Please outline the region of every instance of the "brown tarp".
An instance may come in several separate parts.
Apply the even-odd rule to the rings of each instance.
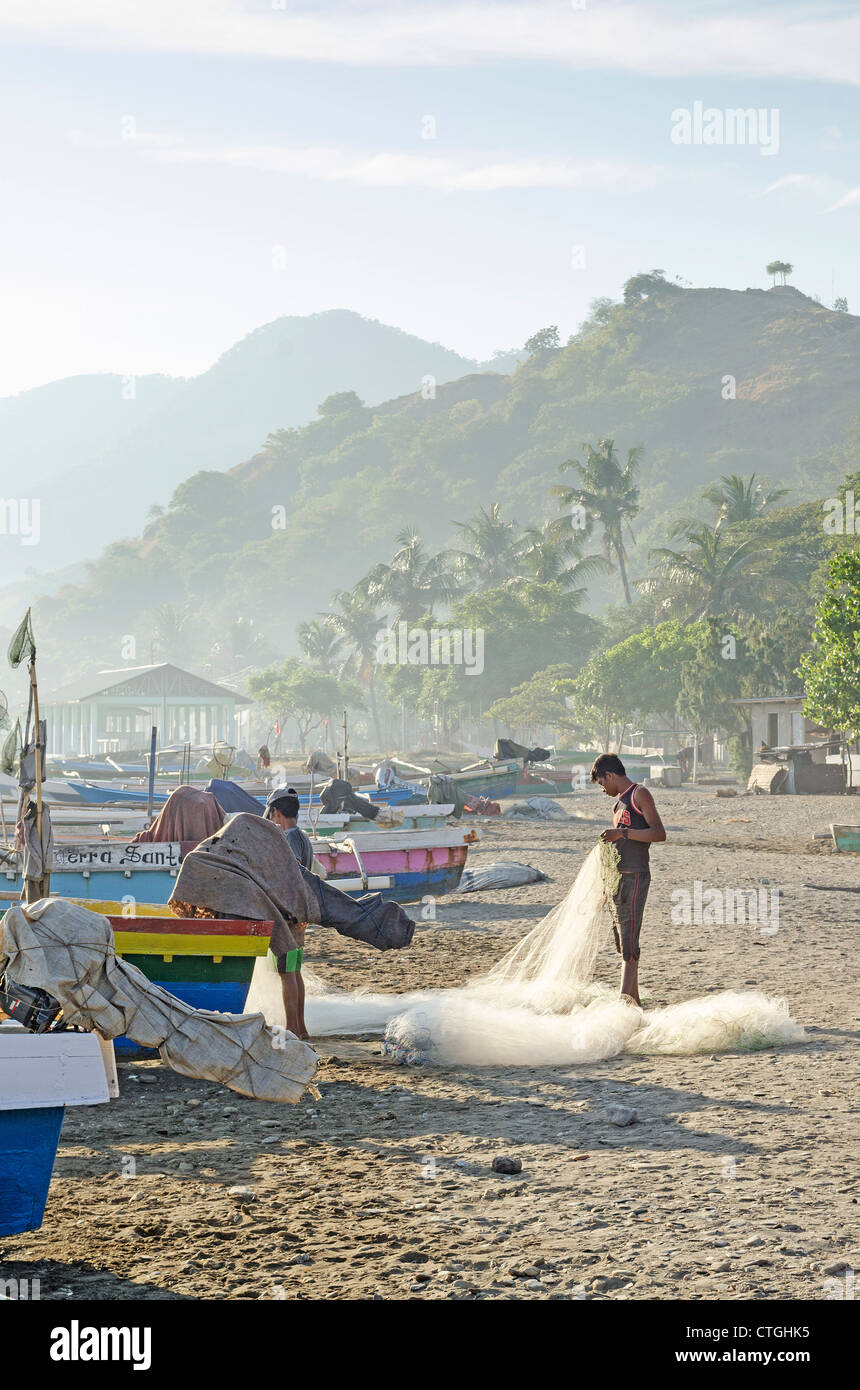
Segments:
[[[302,922],[320,923],[317,901],[308,892],[297,861],[281,829],[275,823],[249,813],[238,813],[184,857],[169,904],[181,910],[184,903],[228,916],[273,921],[270,949],[277,957],[297,948],[290,927]]]
[[[156,842],[167,843],[184,841],[198,843],[218,830],[224,824],[224,814],[214,794],[186,785],[181,785],[173,790],[161,810],[148,829],[141,831],[131,839],[130,843]]]
[[[270,949],[277,956],[296,948],[291,926],[303,922],[331,927],[340,934],[382,950],[397,949],[410,945],[416,924],[399,905],[373,893],[354,898],[301,867],[282,832],[274,823],[248,813],[237,813],[216,833],[184,857],[169,905],[185,915],[188,906],[217,914],[273,921]]]

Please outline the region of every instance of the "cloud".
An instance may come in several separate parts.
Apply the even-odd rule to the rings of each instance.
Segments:
[[[789,189],[793,189],[817,194],[824,193],[833,195],[835,181],[827,177],[809,174],[794,173],[782,177],[774,182],[764,189],[762,196]]]
[[[159,162],[216,164],[264,173],[300,176],[327,182],[346,182],[371,187],[414,187],[443,192],[489,192],[510,189],[570,189],[593,188],[635,191],[654,186],[661,173],[654,167],[597,160],[576,162],[559,159],[456,160],[434,155],[388,151],[369,153],[352,152],[330,147],[293,147],[262,145],[181,147],[162,150],[155,155]]]
[[[560,64],[576,70],[623,71],[685,78],[708,74],[770,78],[787,77],[860,85],[860,15],[836,11],[809,16],[808,8],[750,10],[739,3],[732,13],[660,11],[638,3],[602,3],[581,9],[562,0],[422,0],[384,0],[283,1],[283,8],[258,0],[255,6],[236,0],[69,0],[3,0],[0,34],[7,38],[94,49],[193,53],[366,66],[455,66],[508,60]]]
[[[825,211],[831,212],[860,204],[860,186],[859,186],[847,192],[836,202]]]

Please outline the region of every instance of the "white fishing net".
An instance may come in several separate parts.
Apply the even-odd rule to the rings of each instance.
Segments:
[[[722,992],[648,1012],[620,998],[614,989],[593,980],[597,955],[610,930],[609,899],[617,883],[617,854],[613,847],[599,844],[586,858],[567,897],[482,978],[462,988],[395,995],[333,991],[310,972],[304,972],[307,992],[306,1018],[311,1037],[384,1032],[386,1050],[404,1062],[515,1066],[533,1066],[596,1062],[621,1053],[680,1054],[755,1049],[803,1041],[804,1031],[790,1016],[785,1001],[756,992]],[[247,1008],[263,1010],[269,1022],[283,1022],[280,981],[258,961]]]

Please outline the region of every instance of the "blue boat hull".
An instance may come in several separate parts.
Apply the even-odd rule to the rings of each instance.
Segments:
[[[194,981],[182,982],[172,979],[167,981],[155,980],[156,984],[192,1008],[241,1015],[244,1011],[249,987],[248,983],[225,981]],[[144,1048],[124,1035],[113,1039],[116,1056],[122,1060],[134,1058],[157,1057],[157,1049]],[[128,960],[133,964],[135,959],[132,955]]]
[[[0,1237],[37,1229],[42,1223],[63,1120],[65,1106],[0,1111]]]

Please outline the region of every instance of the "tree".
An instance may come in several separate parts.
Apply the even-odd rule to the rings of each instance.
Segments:
[[[755,472],[745,478],[736,474],[724,475],[715,483],[703,489],[701,496],[718,510],[718,524],[733,525],[743,521],[753,520],[778,501],[788,495],[788,489],[782,488],[766,489],[763,480],[758,480]]]
[[[569,516],[544,521],[540,526],[525,527],[519,549],[519,565],[529,579],[544,583],[557,583],[567,592],[573,604],[579,608],[588,591],[584,586],[594,578],[612,572],[612,566],[604,556],[597,554],[579,555],[587,532],[574,530]]]
[[[177,664],[181,662],[187,665],[193,640],[196,635],[194,620],[184,608],[173,603],[164,603],[153,610],[152,642],[153,654],[163,661]]]
[[[559,330],[557,324],[538,331],[525,341],[524,348],[532,356],[538,355],[558,349],[560,344]]]
[[[311,664],[327,674],[331,674],[335,669],[342,654],[343,639],[335,627],[330,616],[300,622],[295,629],[302,654]]]
[[[814,638],[815,650],[803,656],[799,668],[806,690],[804,713],[825,727],[836,729],[849,738],[860,736],[860,549],[842,551],[831,559],[826,593],[816,608]]]
[[[407,529],[396,535],[395,542],[398,548],[390,564],[381,564],[374,567],[363,581],[363,587],[369,599],[380,605],[388,605],[393,611],[393,621],[419,622],[424,616],[431,615],[438,604],[449,601],[459,592],[458,582],[451,572],[452,557],[447,551],[431,556],[415,530]]]
[[[515,573],[517,550],[517,523],[503,520],[500,503],[492,503],[488,511],[482,506],[469,521],[454,523],[466,543],[466,549],[455,554],[454,561],[463,587],[474,589],[494,587],[506,581]]]
[[[327,418],[334,418],[352,413],[364,412],[365,408],[364,402],[360,399],[355,391],[349,390],[331,394],[318,406],[317,412],[320,417]]]
[[[506,727],[511,734],[530,740],[538,737],[542,729],[548,727],[555,733],[575,734],[584,732],[566,701],[572,690],[575,670],[572,666],[560,664],[551,666],[537,672],[528,680],[515,687],[509,696],[493,703],[487,712],[488,716]]]
[[[842,296],[837,296],[834,300],[832,307],[834,311],[845,313],[849,312],[849,308],[847,298]]]
[[[775,286],[777,276],[781,276],[781,283],[784,287],[786,283],[788,275],[792,273],[794,268],[792,264],[784,261],[775,260],[767,264],[766,269],[766,273],[772,277],[772,286]]]
[[[702,523],[697,530],[687,530],[687,549],[679,551],[664,547],[653,549],[649,554],[656,563],[654,575],[638,583],[643,590],[663,592],[667,609],[679,609],[697,620],[713,615],[733,613],[744,607],[750,597],[751,565],[760,558],[761,552],[753,538],[737,542],[722,530],[719,522],[712,528]]]
[[[560,470],[573,469],[579,476],[579,485],[573,487],[557,486],[550,489],[559,499],[560,507],[580,506],[593,513],[603,530],[603,539],[607,558],[614,558],[620,572],[626,603],[632,602],[627,572],[624,539],[625,526],[632,537],[630,523],[640,510],[638,489],[635,482],[643,450],[641,445],[628,449],[626,462],[623,468],[617,457],[613,439],[599,439],[596,449],[584,443],[585,463],[570,459],[560,465]]]
[[[341,664],[340,677],[351,676],[358,680],[367,692],[377,744],[381,748],[383,744],[375,692],[376,662],[378,634],[383,621],[377,605],[370,600],[364,587],[360,585],[353,590],[336,591],[332,596],[332,607],[324,619],[347,649],[347,654]]]
[[[279,666],[271,666],[252,676],[248,683],[249,693],[265,707],[283,725],[289,717],[295,721],[302,753],[306,753],[306,740],[310,731],[321,724],[323,719],[337,710],[338,706],[360,703],[360,696],[355,688],[324,673],[312,670],[296,658],[288,658]]]
[[[643,272],[633,276],[623,285],[623,301],[625,305],[637,304],[649,298],[678,292],[679,287],[666,279],[665,272],[661,269],[654,269],[650,272]]]

